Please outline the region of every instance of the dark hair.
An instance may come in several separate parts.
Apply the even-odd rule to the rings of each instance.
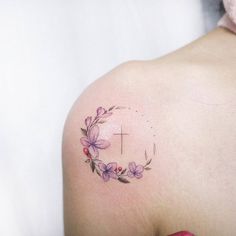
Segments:
[[[219,10],[220,14],[222,14],[222,16],[225,12],[225,10],[224,5],[222,0],[220,3]]]

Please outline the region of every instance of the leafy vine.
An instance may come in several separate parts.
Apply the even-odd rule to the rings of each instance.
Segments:
[[[85,119],[85,128],[80,128],[83,136],[80,141],[83,146],[83,151],[87,158],[84,162],[89,164],[93,173],[95,173],[102,178],[105,183],[111,179],[119,180],[122,183],[130,183],[129,179],[134,178],[139,179],[143,177],[143,172],[145,171],[152,170],[149,166],[152,160],[148,158],[146,150],[145,153],[145,159],[146,163],[143,165],[137,164],[134,162],[130,162],[127,168],[124,168],[120,166],[119,167],[117,162],[111,162],[106,164],[101,160],[99,158],[99,151],[103,149],[107,149],[111,145],[109,141],[103,139],[99,139],[99,135],[100,131],[99,125],[105,123],[107,118],[111,116],[115,110],[125,109],[125,107],[117,106],[113,106],[108,109],[101,107],[97,108],[95,117],[89,116]]]

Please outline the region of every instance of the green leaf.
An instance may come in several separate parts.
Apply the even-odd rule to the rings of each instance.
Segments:
[[[118,180],[119,181],[123,183],[130,183],[128,180],[122,177],[119,177]]]
[[[99,176],[101,176],[100,172],[95,168],[96,172]]]
[[[127,169],[123,169],[125,170],[122,170],[121,175],[125,173]]]
[[[87,130],[82,128],[81,127],[81,131],[84,136],[87,136]]]
[[[151,163],[152,159],[151,159],[145,164],[148,165]]]
[[[147,161],[148,158],[146,150],[145,151],[145,158]]]
[[[101,120],[98,122],[96,123],[102,124],[106,122],[105,120]]]
[[[151,168],[149,167],[145,167],[145,170],[151,170]]]
[[[119,106],[114,109],[125,109],[127,107]]]
[[[116,107],[114,106],[111,107],[107,110],[110,111],[114,109]]]
[[[94,172],[95,168],[95,164],[93,160],[92,162],[91,160],[90,165],[92,172]]]

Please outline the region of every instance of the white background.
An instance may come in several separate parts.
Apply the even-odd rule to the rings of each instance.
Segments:
[[[98,0],[4,0],[0,0],[0,171],[0,236],[63,236],[62,191],[61,141],[64,120],[73,102],[88,84],[120,63],[128,60],[137,59],[143,60],[158,57],[180,47],[202,35],[213,27],[219,16],[216,5],[217,0],[208,1],[204,0],[204,9],[200,0]]]

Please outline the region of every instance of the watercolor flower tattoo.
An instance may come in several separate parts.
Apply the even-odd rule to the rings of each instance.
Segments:
[[[127,172],[128,177],[132,178],[136,177],[138,179],[142,178],[143,175],[142,174],[144,170],[144,167],[141,165],[136,165],[136,163],[135,162],[131,162],[131,164],[130,162],[128,166],[129,168],[128,174]]]
[[[92,172],[96,173],[102,178],[104,182],[108,182],[111,178],[117,180],[122,183],[130,183],[129,179],[135,178],[139,179],[143,177],[143,172],[151,169],[149,166],[152,160],[151,158],[149,160],[145,149],[145,158],[146,162],[145,165],[137,164],[134,162],[130,162],[127,168],[124,168],[120,166],[119,167],[117,162],[113,162],[106,164],[101,160],[99,158],[99,151],[109,148],[112,144],[107,140],[101,139],[99,138],[100,130],[99,125],[105,123],[107,118],[111,116],[115,110],[125,109],[125,107],[116,106],[112,106],[107,110],[102,107],[97,108],[95,117],[89,116],[85,119],[85,128],[81,128],[83,136],[80,141],[83,146],[83,152],[88,158],[84,161],[90,165]]]
[[[117,163],[114,162],[112,163],[107,164],[107,165],[101,162],[101,163],[98,164],[98,166],[102,174],[102,177],[105,182],[109,181],[110,178],[117,179],[118,177],[116,171],[117,167]]]
[[[110,142],[106,140],[100,139],[98,139],[99,133],[99,127],[96,125],[95,124],[92,128],[87,131],[87,136],[80,139],[81,143],[84,147],[88,148],[90,154],[95,158],[99,156],[99,149],[105,149],[109,147],[110,146]]]

